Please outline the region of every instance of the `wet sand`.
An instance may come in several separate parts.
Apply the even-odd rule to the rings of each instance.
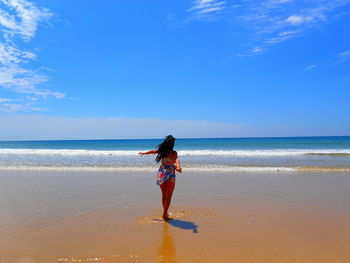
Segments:
[[[184,173],[179,175],[171,209],[171,216],[175,219],[167,223],[161,220],[160,191],[154,183],[154,175],[149,173],[69,172],[0,171],[0,263],[98,262],[220,262],[303,262],[308,263],[333,262],[350,262],[350,173]]]

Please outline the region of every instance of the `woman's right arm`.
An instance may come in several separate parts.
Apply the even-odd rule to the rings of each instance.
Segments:
[[[152,154],[156,154],[159,152],[156,150],[149,150],[151,151],[143,152],[139,152],[139,155],[143,156],[142,155]]]

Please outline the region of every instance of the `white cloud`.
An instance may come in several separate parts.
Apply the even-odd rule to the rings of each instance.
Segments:
[[[0,105],[0,111],[7,113],[15,113],[21,111],[21,112],[40,111],[44,111],[48,109],[44,108],[43,108],[35,106],[35,105],[36,104],[28,102],[30,103],[1,103]],[[1,102],[1,99],[0,101]]]
[[[209,13],[210,13],[222,10],[224,8],[220,7],[211,7],[213,8],[209,8],[203,9],[197,12],[200,14]]]
[[[291,0],[264,0],[259,2],[253,1],[247,1],[241,0],[241,8],[233,10],[239,14],[236,17],[232,11],[230,19],[236,19],[236,26],[239,25],[244,30],[249,32],[248,39],[251,46],[258,46],[267,50],[273,45],[293,39],[304,35],[312,29],[317,29],[324,24],[327,23],[350,11],[344,7],[350,4],[350,0],[314,0],[310,1],[306,0],[297,1]]]
[[[248,51],[240,52],[239,56],[251,56],[260,54],[263,52],[254,52],[254,47],[258,46],[265,53],[271,46],[303,36],[313,29],[319,29],[326,23],[328,23],[350,12],[349,6],[350,0],[263,0],[259,1],[245,0],[226,1],[222,0],[196,0],[191,2],[192,7],[186,10],[189,15],[183,22],[190,22],[194,20],[199,20],[206,21],[216,17],[224,20],[232,26],[233,30],[245,40],[243,44]],[[174,17],[172,15],[171,26],[176,24]]]
[[[260,47],[256,47],[254,48],[249,52],[252,53],[260,53],[264,51],[264,49]]]
[[[55,98],[59,99],[64,98],[65,94],[58,92],[47,90],[37,88],[37,85],[47,82],[48,79],[47,76],[39,74],[35,71],[26,69],[16,64],[12,64],[4,67],[0,67],[0,86],[15,92],[23,94],[29,94],[44,98],[51,96],[55,97]]]
[[[313,17],[311,16],[305,16],[307,17],[302,16],[292,15],[293,16],[289,16],[286,20],[286,22],[287,22],[292,25],[300,25],[304,23],[313,21]]]
[[[295,38],[298,34],[300,32],[296,31],[284,31],[286,32],[281,32],[277,34],[277,35],[270,38],[264,41],[264,44],[268,46],[276,44],[287,40]]]
[[[224,1],[216,0],[195,0],[192,7],[187,10],[191,13],[191,16],[200,19],[204,19],[209,17],[225,9],[225,3]]]
[[[3,102],[9,102],[14,100],[12,99],[4,98],[0,98],[0,103]]]
[[[350,60],[350,49],[348,50],[346,50],[338,54],[338,57],[336,63],[342,63],[347,61]]]
[[[300,75],[304,73],[312,70],[316,68],[317,67],[319,66],[317,65],[314,64],[310,65],[306,67],[296,75]]]
[[[238,56],[253,56],[257,55],[262,54],[266,51],[266,48],[259,47],[255,47],[253,48],[249,51],[243,54],[239,54]]]
[[[12,35],[20,35],[23,39],[28,40],[34,37],[39,23],[47,20],[53,15],[48,9],[44,8],[40,8],[36,6],[30,2],[25,0],[0,0],[9,10],[13,11],[12,13],[1,10],[0,15],[0,24],[6,29],[5,34]]]
[[[272,2],[277,4],[286,3],[294,1],[295,0],[272,0]]]
[[[34,37],[40,23],[48,21],[52,14],[48,9],[38,7],[29,1],[23,0],[0,0],[0,86],[16,94],[25,94],[35,96],[39,98],[44,98],[52,96],[58,99],[63,98],[66,94],[39,88],[38,86],[48,81],[48,77],[44,75],[38,70],[29,69],[26,65],[31,61],[37,59],[37,55],[33,51],[24,50],[19,47],[20,40],[28,42]],[[15,104],[5,103],[0,101],[0,111],[10,112],[25,110],[41,110],[41,108],[36,106],[31,102],[26,102],[26,96],[21,98],[23,104]]]
[[[313,65],[315,64],[307,66],[304,70],[304,72],[307,71],[311,70],[317,67],[317,65]]]
[[[346,57],[350,57],[350,50],[348,50],[341,52],[339,55],[339,57],[343,57],[342,58]]]

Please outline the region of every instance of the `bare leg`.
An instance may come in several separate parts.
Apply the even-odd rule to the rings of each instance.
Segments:
[[[169,220],[168,211],[171,201],[173,192],[175,187],[175,183],[170,181],[165,181],[161,186],[162,193],[162,197],[163,211],[163,219],[165,220]]]
[[[164,210],[165,207],[166,193],[167,189],[167,185],[164,183],[160,185],[160,186],[162,193],[162,204]]]

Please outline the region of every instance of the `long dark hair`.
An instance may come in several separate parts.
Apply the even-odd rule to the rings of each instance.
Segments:
[[[174,145],[175,143],[175,139],[172,135],[168,135],[162,143],[157,146],[157,151],[158,153],[155,159],[157,161],[155,162],[160,162],[162,159],[163,158],[168,156],[173,150]]]

